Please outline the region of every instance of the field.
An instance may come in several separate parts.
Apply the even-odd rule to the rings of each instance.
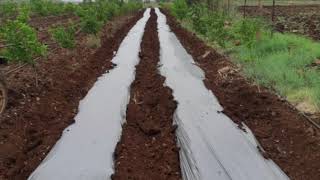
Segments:
[[[316,5],[320,3],[318,0],[277,0],[275,1],[276,5],[309,5]],[[257,0],[247,0],[247,5],[252,6],[257,6],[259,1]],[[270,5],[268,6],[272,5],[273,1],[274,0],[261,0],[261,4],[266,6]],[[234,4],[238,6],[239,6],[243,5],[244,1],[240,0],[233,0],[235,1],[230,1]]]
[[[292,5],[290,6],[276,6],[275,11],[275,20],[274,25],[276,30],[280,32],[286,32],[300,34],[308,36],[316,40],[320,40],[320,5],[300,5],[298,6]],[[262,17],[271,23],[272,15],[272,6],[264,6],[262,10],[255,6],[250,6],[245,8],[249,16],[258,17]],[[239,7],[240,10],[243,14],[243,7]]]
[[[237,7],[234,12],[223,8],[217,9],[204,3],[189,4],[184,0],[175,0],[169,3],[163,1],[144,4],[138,1],[97,0],[93,2],[88,1],[76,4],[45,0],[26,2],[0,2],[0,63],[2,97],[8,97],[4,111],[0,115],[0,179],[58,180],[101,179],[124,180],[131,179],[144,180],[201,180],[224,179],[255,180],[318,180],[320,176],[320,144],[319,131],[320,117],[320,43],[318,13],[320,6],[312,5],[277,6],[275,27],[270,20],[271,6],[265,6],[262,11],[255,6],[246,6],[246,17],[243,19],[243,7],[238,7],[242,1],[233,1]],[[257,1],[247,1],[251,5]],[[0,106],[4,102],[0,96]],[[280,1],[285,4],[291,2]],[[262,3],[268,4],[269,0]]]

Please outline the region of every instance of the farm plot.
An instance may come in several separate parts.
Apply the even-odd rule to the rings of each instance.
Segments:
[[[81,104],[80,111],[75,119],[75,124],[69,127],[46,159],[29,178],[32,179],[45,178],[50,179],[62,178],[75,179],[110,179],[200,179],[209,180],[213,178],[226,179],[289,179],[271,159],[278,157],[271,155],[272,151],[258,144],[250,130],[244,123],[235,124],[239,118],[230,113],[230,109],[223,109],[211,91],[211,87],[204,78],[206,74],[213,81],[221,83],[202,63],[198,65],[206,71],[203,72],[195,63],[194,58],[198,61],[199,56],[190,56],[174,34],[170,30],[163,15],[158,9],[145,12],[144,16],[132,29],[122,43],[112,62],[116,64],[115,68],[103,76],[90,91]],[[178,28],[171,16],[168,23],[178,35],[188,37],[182,42],[187,48],[195,44],[189,42],[201,43],[198,50],[208,50],[204,44],[197,39],[193,39],[191,34]],[[141,50],[139,56],[140,62],[136,67],[136,74],[133,66],[138,63],[138,45],[144,23],[146,23],[141,43]],[[208,57],[221,62],[220,56],[212,51],[202,61],[209,62]],[[232,111],[242,111],[241,107],[233,106]],[[130,100],[125,98],[130,88]],[[283,167],[295,168],[290,163]],[[115,90],[118,95],[112,95],[111,90]],[[123,112],[128,102],[126,116]],[[271,99],[272,103],[277,103],[278,99]],[[234,122],[225,115],[235,118]],[[120,126],[123,118],[125,119],[122,127]],[[111,155],[115,151],[113,162]],[[300,153],[296,148],[293,153]],[[298,115],[291,111],[293,117]],[[306,173],[299,177],[307,177]],[[299,172],[305,172],[308,167]],[[268,127],[264,124],[263,130]],[[120,140],[116,147],[115,142]],[[65,163],[69,168],[64,168]],[[134,78],[133,84],[129,85]]]
[[[54,67],[52,79],[58,81],[52,85],[44,85],[44,94],[29,96],[35,99],[19,109],[15,108],[4,117],[1,131],[4,145],[1,151],[1,178],[6,179],[55,180],[66,179],[70,180],[89,179],[111,179],[124,180],[128,179],[163,180],[170,179],[199,180],[224,179],[256,180],[303,179],[318,180],[320,176],[319,170],[320,142],[318,131],[284,101],[267,90],[252,84],[242,77],[238,70],[231,62],[211,48],[193,34],[182,28],[172,15],[165,11],[147,9],[126,20],[112,36],[104,37],[101,47],[70,73],[63,69],[64,62],[55,67],[52,62],[44,71]],[[88,90],[99,75],[92,88]],[[16,116],[17,121],[10,120]],[[81,52],[81,45],[77,51]],[[77,107],[80,99],[79,111]],[[63,134],[58,138],[65,127]]]
[[[316,149],[320,149],[320,140],[318,130],[311,125],[307,120],[278,96],[269,91],[268,89],[262,88],[256,85],[244,78],[236,65],[226,57],[218,53],[213,49],[207,45],[193,33],[189,32],[178,23],[175,18],[165,11],[168,18],[168,23],[183,45],[192,56],[195,61],[205,72],[205,86],[209,89],[217,96],[219,102],[223,108],[222,112],[231,118],[235,123],[239,124],[239,128],[243,129],[243,121],[251,129],[263,149],[261,151],[265,158],[274,160],[289,177],[296,180],[305,179],[316,180],[320,178],[319,169],[320,165],[318,160],[320,155]]]
[[[201,70],[196,67],[182,46],[166,24],[165,17],[157,8],[157,16],[153,9],[149,18],[149,9],[144,12],[144,16],[129,32],[112,61],[116,64],[115,68],[100,78],[81,103],[79,112],[75,118],[75,123],[66,129],[63,135],[40,166],[31,174],[29,180],[46,179],[108,179],[113,171],[112,153],[119,135],[121,132],[121,138],[115,151],[115,172],[110,179],[181,179],[201,179],[208,180],[213,178],[228,179],[287,179],[286,175],[270,160],[265,159],[259,151],[252,135],[244,133],[233,122],[220,112],[221,108],[210,91],[206,89],[202,80]],[[146,27],[141,45],[140,62],[136,69],[136,78],[131,88],[130,84],[134,77],[134,65],[138,63],[138,47],[145,23]],[[131,90],[130,100],[125,117],[123,113],[126,106],[129,86]],[[173,97],[178,100],[177,110],[174,112],[176,106]],[[122,132],[121,121],[126,118]],[[156,35],[157,23],[158,21],[159,37]],[[178,145],[175,141],[175,129],[177,133]],[[166,79],[159,74],[158,67]],[[173,125],[174,118],[177,128]],[[167,87],[173,88],[173,96],[171,90]],[[238,152],[232,152],[236,147]],[[182,150],[178,151],[177,144]],[[117,92],[116,96],[111,92]],[[181,157],[179,162],[178,153]],[[165,82],[168,87],[163,86]],[[159,59],[159,50],[161,54]]]
[[[92,42],[84,33],[79,33],[76,37],[76,46],[72,49],[61,48],[56,43],[49,46],[47,58],[41,58],[36,63],[34,68],[28,65],[23,67],[18,71],[7,76],[8,87],[9,91],[9,102],[6,110],[1,117],[1,124],[0,137],[1,141],[0,156],[0,179],[26,179],[30,174],[39,164],[47,154],[59,138],[64,128],[73,123],[73,118],[77,112],[78,103],[86,94],[96,79],[107,70],[113,67],[111,60],[118,47],[131,28],[141,18],[143,11],[129,15],[115,18],[107,23],[104,27],[101,33],[101,46],[93,46],[87,44]],[[50,23],[61,23],[60,19],[65,19],[61,17],[40,17],[36,19],[31,19],[32,26],[37,27],[42,27],[43,31],[38,31],[39,35],[44,42],[50,42],[50,36],[45,30]],[[13,63],[1,65],[2,68],[11,70],[21,66]],[[36,68],[37,73],[34,72]]]
[[[315,40],[320,40],[320,5],[291,5],[289,6],[275,6],[275,18],[274,27],[276,31],[283,32],[296,33],[308,36]],[[260,16],[266,19],[271,23],[272,17],[272,6],[265,6],[261,9],[256,6],[246,6],[246,13],[250,16],[255,17]],[[244,7],[240,7],[239,9],[243,14]]]

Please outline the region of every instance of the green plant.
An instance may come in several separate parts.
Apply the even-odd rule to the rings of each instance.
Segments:
[[[29,21],[30,17],[30,10],[28,6],[21,6],[19,10],[19,13],[16,19],[21,22],[27,23]]]
[[[66,48],[74,48],[75,46],[75,35],[76,29],[74,25],[70,25],[72,26],[66,27],[68,28],[61,26],[54,28],[50,29],[49,31],[53,39],[57,42],[58,42],[61,47]]]
[[[60,14],[64,12],[64,3],[59,1],[57,2],[50,0],[30,0],[30,4],[32,12],[38,14],[42,16],[55,15],[56,15]]]
[[[0,3],[0,16],[4,17],[5,18],[11,17],[17,14],[18,8],[18,4],[15,2],[3,2],[5,3]]]
[[[197,32],[201,34],[201,35],[205,35],[207,31],[207,24],[206,20],[208,20],[208,18],[204,17],[208,14],[208,10],[207,7],[203,4],[194,4],[190,9],[190,13],[188,14],[191,20],[193,29]]]
[[[241,43],[246,44],[248,47],[252,47],[253,43],[258,40],[259,40],[263,29],[266,31],[266,27],[267,27],[260,19],[250,18],[245,18],[233,24],[232,31],[234,38],[241,41]]]
[[[225,47],[225,44],[228,39],[230,36],[230,35],[227,28],[226,30],[225,22],[226,22],[228,18],[223,13],[219,12],[212,12],[214,13],[210,13],[207,17],[208,19],[206,29],[207,27],[207,32],[206,34],[208,38],[212,41],[213,41],[217,42],[220,46]]]
[[[84,15],[80,18],[81,20],[81,28],[83,32],[90,34],[97,34],[102,27],[103,26],[103,22],[99,20],[95,11],[93,10],[95,9],[89,9],[84,11]]]
[[[186,0],[175,0],[173,1],[172,10],[173,14],[179,19],[181,20],[185,18],[187,14],[189,9],[187,4]]]
[[[45,55],[46,51],[46,46],[42,45],[37,39],[36,33],[34,29],[25,23],[21,22],[17,20],[9,21],[4,25],[0,29],[0,39],[3,39],[6,45],[6,47],[0,51],[0,56],[2,56],[9,61],[17,61],[30,63],[34,63],[34,56],[41,56]]]

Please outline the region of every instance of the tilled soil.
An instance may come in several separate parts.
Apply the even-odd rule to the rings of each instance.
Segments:
[[[117,145],[115,153],[115,173],[112,177],[113,180],[126,180],[130,179],[145,180],[170,180],[181,179],[178,150],[176,145],[175,130],[176,129],[173,125],[173,115],[176,108],[176,103],[173,99],[171,90],[167,87],[163,86],[165,78],[160,75],[158,71],[159,53],[159,41],[157,33],[157,16],[152,8],[151,16],[146,25],[144,35],[142,40],[140,56],[140,63],[136,67],[136,78],[131,87],[130,100],[127,110],[127,115],[126,122],[123,126],[122,136],[120,141]]]
[[[168,19],[168,23],[175,34],[200,67],[204,70],[206,75],[205,84],[217,97],[220,103],[224,108],[223,112],[231,118],[234,122],[239,124],[239,128],[242,128],[241,123],[244,122],[253,132],[265,151],[261,153],[267,158],[270,158],[277,163],[288,176],[294,180],[320,180],[320,137],[320,133],[309,124],[298,112],[294,110],[283,100],[266,89],[261,87],[257,87],[241,76],[234,64],[225,57],[219,54],[214,50],[208,46],[193,34],[185,29],[167,12],[165,12]]]
[[[37,71],[36,80],[31,67],[26,67],[8,78],[9,84],[9,103],[6,112],[1,116],[0,133],[0,140],[1,144],[0,153],[0,179],[16,179],[18,180],[27,179],[28,175],[36,168],[60,137],[63,130],[74,121],[73,118],[77,112],[78,103],[86,94],[98,77],[113,66],[111,62],[112,57],[122,41],[129,31],[142,16],[142,11],[133,16],[129,16],[121,21],[123,22],[114,26],[109,22],[110,27],[105,27],[109,29],[102,32],[110,32],[113,36],[106,34],[102,38],[102,44],[100,48],[96,50],[88,47],[82,43],[83,36],[76,38],[79,40],[77,46],[74,50],[58,49],[54,52],[50,52],[48,59],[44,59],[35,65]]]
[[[275,30],[281,32],[285,32],[296,33],[306,35],[316,40],[320,40],[320,5],[290,5],[286,6],[275,6],[275,19],[274,26]],[[261,9],[257,6],[246,6],[246,14],[253,17],[258,16],[262,16],[267,20],[271,22],[272,16],[272,12],[273,6],[265,6]],[[244,12],[244,6],[239,7],[240,12]]]

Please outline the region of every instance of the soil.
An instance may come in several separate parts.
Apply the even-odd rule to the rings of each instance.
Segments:
[[[220,103],[224,108],[223,112],[231,118],[234,122],[239,124],[239,128],[242,128],[242,123],[244,123],[251,129],[263,148],[265,152],[262,153],[265,158],[270,158],[293,180],[320,180],[320,132],[308,123],[308,121],[282,99],[265,88],[256,86],[242,76],[238,67],[231,62],[228,58],[219,54],[213,49],[200,40],[196,35],[183,28],[168,12],[164,12],[167,16],[169,25],[180,41],[197,63],[204,71],[206,75],[205,83],[206,87],[212,91],[218,99]]]
[[[173,115],[176,108],[176,103],[173,99],[172,92],[169,88],[163,86],[165,78],[160,75],[158,71],[159,53],[159,41],[157,31],[157,16],[152,8],[150,20],[147,23],[141,45],[140,62],[136,67],[136,78],[131,87],[131,98],[127,110],[127,120],[123,127],[122,136],[120,141],[117,145],[115,153],[115,173],[112,177],[113,180],[126,180],[130,179],[143,180],[176,180],[181,178],[178,149],[176,145],[175,130],[176,129],[173,125]]]
[[[143,12],[141,11],[133,15],[117,18],[107,24],[102,32],[101,40],[102,44],[100,48],[91,48],[87,46],[84,40],[86,38],[84,34],[78,34],[77,38],[77,44],[75,49],[69,50],[56,47],[54,48],[50,47],[47,59],[39,59],[33,68],[26,65],[17,72],[11,74],[6,77],[9,90],[9,103],[6,111],[0,118],[0,179],[20,180],[27,179],[28,175],[36,168],[60,137],[63,130],[69,125],[74,122],[73,118],[77,112],[78,103],[86,94],[98,77],[113,66],[111,62],[113,55],[128,32],[133,26],[142,16]],[[2,69],[11,69],[20,65],[12,64],[7,65],[2,65]],[[49,25],[45,20],[42,25],[46,27]]]
[[[291,5],[289,6],[275,6],[275,18],[274,27],[276,31],[283,32],[288,32],[306,35],[316,40],[320,40],[320,5]],[[254,17],[257,16],[261,16],[268,20],[271,24],[272,14],[272,6],[263,6],[263,9],[259,9],[259,7],[255,6],[246,6],[246,13],[250,16]],[[238,8],[243,14],[244,7],[242,6]]]

